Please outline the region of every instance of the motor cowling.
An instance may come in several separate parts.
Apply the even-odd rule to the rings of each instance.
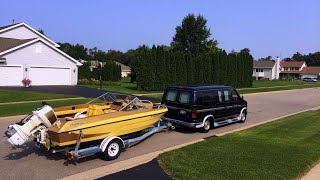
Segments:
[[[57,118],[52,108],[48,105],[44,105],[43,107],[37,109],[30,114],[19,122],[15,124],[9,125],[8,129],[5,133],[5,134],[8,138],[8,142],[9,142],[13,145],[18,146],[24,144],[33,134],[41,129],[50,127],[57,119]]]

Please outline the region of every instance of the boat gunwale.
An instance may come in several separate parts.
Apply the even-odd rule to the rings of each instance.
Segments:
[[[156,113],[142,116],[126,119],[121,120],[112,122],[105,123],[92,126],[88,126],[88,127],[81,128],[65,131],[58,132],[58,131],[48,129],[48,133],[49,131],[52,132],[59,134],[66,133],[67,133],[75,131],[84,130],[82,129],[87,129],[100,126],[110,124],[121,122],[127,121],[139,118],[141,118],[149,116],[157,115],[165,113],[166,112],[158,112],[160,113]],[[107,114],[103,114],[101,115],[106,115]],[[80,120],[82,119],[78,119],[76,120]],[[111,112],[114,113],[116,112]],[[99,116],[100,116],[100,115],[96,115]],[[91,117],[86,117],[89,118]],[[85,119],[87,118],[82,118]],[[95,115],[94,117],[96,117]]]

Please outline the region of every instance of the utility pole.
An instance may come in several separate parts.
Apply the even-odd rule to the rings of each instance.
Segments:
[[[100,66],[100,90],[102,90],[102,62],[99,62]]]

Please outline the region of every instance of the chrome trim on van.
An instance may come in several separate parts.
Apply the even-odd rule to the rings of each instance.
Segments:
[[[175,119],[163,117],[162,120],[168,122],[170,122],[179,126],[182,126],[190,128],[199,128],[203,127],[203,123],[202,122],[198,123],[190,123],[183,121]]]

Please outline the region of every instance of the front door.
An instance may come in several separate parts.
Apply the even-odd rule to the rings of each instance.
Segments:
[[[236,112],[235,110],[235,106],[237,103],[233,100],[232,96],[232,92],[231,89],[224,89],[223,91],[224,101],[226,108],[226,113],[225,111],[226,119],[229,119],[235,117]]]

